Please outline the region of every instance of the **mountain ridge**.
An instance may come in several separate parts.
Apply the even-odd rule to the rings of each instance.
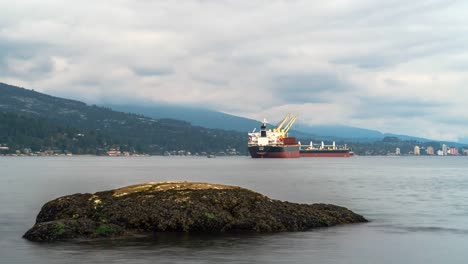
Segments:
[[[245,145],[246,135],[238,132],[233,132],[216,129],[210,129],[191,125],[187,122],[183,121],[163,118],[155,119],[140,115],[114,111],[108,108],[91,105],[78,101],[56,97],[22,88],[0,83],[0,112],[15,114],[19,118],[33,118],[60,128],[70,127],[76,129],[86,131],[89,136],[90,131],[100,134],[103,139],[98,141],[90,138],[89,146],[94,146],[105,150],[113,147],[124,148],[134,152],[157,154],[163,154],[164,152],[184,150],[192,152],[221,152],[233,148],[246,155]],[[22,127],[11,132],[6,131],[0,141],[11,141],[11,133],[16,133],[16,140],[25,140],[25,134],[20,132],[24,130]],[[38,128],[36,135],[45,132]],[[64,131],[59,135],[54,137],[63,137]],[[30,143],[40,137],[26,141]],[[10,115],[4,118],[15,118]],[[44,127],[41,123],[38,127]],[[113,146],[106,143],[111,142]]]

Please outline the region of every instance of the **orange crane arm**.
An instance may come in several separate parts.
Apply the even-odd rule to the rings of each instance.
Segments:
[[[275,127],[275,131],[277,132],[281,131],[281,129],[286,122],[290,117],[291,114],[289,112],[277,127],[276,129]]]
[[[294,123],[298,117],[297,115],[293,117],[286,126],[283,131],[283,135],[284,134],[286,135]]]

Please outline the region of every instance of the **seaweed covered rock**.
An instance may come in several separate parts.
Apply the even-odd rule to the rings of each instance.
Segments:
[[[34,226],[24,234],[24,238],[34,241],[50,241],[83,238],[117,237],[135,234],[151,234],[155,232],[208,232],[212,233],[223,232],[265,232],[302,231],[318,227],[323,227],[367,221],[364,217],[354,213],[346,208],[327,204],[299,204],[274,200],[255,192],[239,187],[215,184],[186,182],[151,182],[93,194],[77,194],[61,197],[45,204],[38,215]]]

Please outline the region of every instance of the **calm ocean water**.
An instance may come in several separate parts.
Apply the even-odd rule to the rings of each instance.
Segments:
[[[468,157],[380,157],[326,158],[267,160],[253,160],[247,157],[214,159],[183,157],[120,158],[83,157],[53,158],[24,158],[0,157],[0,263],[234,263],[468,263]],[[370,219],[371,223],[320,229],[307,232],[260,235],[228,235],[210,236],[179,234],[161,234],[152,239],[125,241],[66,242],[45,244],[30,243],[20,237],[32,225],[43,203],[60,196],[80,192],[94,192],[144,182],[165,180],[185,180],[237,185],[254,190],[276,199],[305,203],[325,202],[344,206]]]

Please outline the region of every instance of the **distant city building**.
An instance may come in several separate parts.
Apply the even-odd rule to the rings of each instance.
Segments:
[[[434,149],[432,146],[428,146],[430,147],[427,147],[426,151],[427,155],[434,155],[435,154]]]
[[[28,155],[32,153],[32,150],[29,148],[24,148],[22,151],[22,153]]]
[[[395,153],[397,155],[401,155],[401,151],[400,148],[396,148]]]
[[[421,154],[420,151],[420,147],[419,146],[415,146],[414,149],[414,153],[413,151],[414,155],[420,155]]]
[[[448,153],[448,154],[453,155],[459,155],[458,149],[456,148],[449,148]]]
[[[107,150],[107,155],[110,156],[121,156],[122,154],[120,150],[121,149],[115,148],[111,148],[108,152]]]
[[[427,151],[425,147],[420,147],[420,155],[427,155]]]
[[[444,155],[442,150],[438,150],[437,153],[438,156],[443,156]]]
[[[446,144],[443,144],[442,147],[442,151],[444,156],[448,155],[448,148]]]

